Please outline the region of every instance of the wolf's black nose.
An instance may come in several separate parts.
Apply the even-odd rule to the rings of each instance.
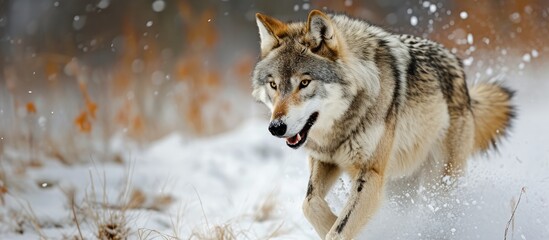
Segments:
[[[273,136],[281,137],[285,134],[287,127],[285,123],[279,120],[275,120],[271,122],[269,126],[269,130]]]

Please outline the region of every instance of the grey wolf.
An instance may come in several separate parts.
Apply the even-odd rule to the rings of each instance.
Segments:
[[[511,101],[514,92],[496,83],[482,83],[468,87],[461,61],[439,43],[413,36],[394,34],[364,21],[341,14],[328,14],[313,9],[305,22],[286,23],[271,17],[258,13],[256,17],[260,38],[260,58],[252,72],[253,97],[268,106],[272,113],[268,130],[276,137],[284,138],[288,146],[295,149],[304,147],[308,153],[310,165],[310,178],[303,206],[304,215],[322,239],[353,239],[375,214],[383,198],[386,184],[395,179],[418,174],[428,170],[441,185],[451,185],[447,179],[454,179],[462,174],[469,156],[490,149],[508,130],[515,113]],[[324,198],[342,171],[348,173],[353,182],[348,201],[338,217],[331,211]]]

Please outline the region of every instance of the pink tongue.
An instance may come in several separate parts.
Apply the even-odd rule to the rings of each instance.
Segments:
[[[300,134],[298,134],[294,136],[286,139],[286,142],[291,145],[294,145],[298,143],[301,139],[301,138]]]

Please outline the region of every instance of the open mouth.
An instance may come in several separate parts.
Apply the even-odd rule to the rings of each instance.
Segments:
[[[310,129],[316,121],[318,116],[318,112],[313,112],[315,113],[311,114],[303,128],[299,133],[294,136],[287,138],[286,139],[286,144],[290,147],[294,149],[298,148],[305,143],[308,133]]]

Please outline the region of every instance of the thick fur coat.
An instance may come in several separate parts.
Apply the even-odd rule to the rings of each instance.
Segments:
[[[394,34],[361,20],[342,15],[330,15],[313,9],[306,22],[285,23],[259,13],[256,17],[261,41],[261,56],[253,71],[253,96],[271,109],[272,113],[269,131],[275,136],[286,139],[286,144],[293,148],[304,147],[308,153],[311,173],[303,208],[304,214],[322,239],[353,239],[376,212],[383,198],[386,184],[394,179],[410,176],[422,176],[423,182],[439,186],[450,185],[465,167],[467,158],[494,145],[499,137],[507,132],[514,113],[510,101],[513,92],[497,84],[483,83],[468,88],[462,64],[458,58],[440,44],[413,36]],[[324,198],[341,172],[347,172],[353,181],[349,199],[339,216],[333,214]]]

